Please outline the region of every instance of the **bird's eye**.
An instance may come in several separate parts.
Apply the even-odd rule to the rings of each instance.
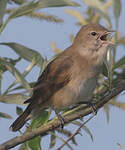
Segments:
[[[95,36],[97,33],[95,32],[91,32],[91,35]]]

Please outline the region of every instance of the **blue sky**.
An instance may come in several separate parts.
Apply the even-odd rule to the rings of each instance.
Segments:
[[[11,21],[7,26],[0,37],[0,41],[5,42],[17,42],[22,44],[30,48],[37,50],[41,55],[46,56],[50,58],[53,54],[51,47],[51,43],[53,40],[56,44],[57,48],[63,49],[67,48],[70,44],[69,36],[72,32],[75,35],[79,30],[80,27],[75,25],[76,20],[70,16],[63,12],[67,8],[49,8],[47,9],[43,9],[43,12],[50,13],[64,19],[65,22],[61,24],[51,23],[44,21],[32,20],[28,18],[24,17],[19,18]],[[111,122],[107,123],[105,114],[103,113],[102,109],[98,112],[97,116],[88,123],[87,122],[87,126],[91,131],[94,137],[94,142],[92,142],[89,136],[82,129],[83,136],[77,135],[76,138],[79,146],[73,146],[75,150],[82,150],[83,148],[87,150],[93,149],[99,150],[99,149],[103,150],[108,149],[112,150],[117,149],[115,150],[120,150],[116,143],[119,143],[125,147],[125,133],[123,132],[125,127],[125,122],[124,115],[125,117],[125,112],[115,107],[111,107],[110,112],[110,121]],[[18,133],[14,133],[9,131],[9,126],[13,120],[0,119],[0,144],[7,140],[20,134]],[[11,114],[15,120],[17,116],[15,112],[16,105],[9,105],[0,103],[0,112],[5,112]],[[0,46],[0,56],[3,56],[7,57],[16,58],[17,56],[12,50],[4,46]],[[125,15],[125,11],[124,7],[123,7],[121,15],[119,25],[120,23],[119,29],[122,34],[125,35],[125,20],[124,22]],[[3,91],[14,79],[14,77],[6,72],[2,83],[3,85]],[[36,81],[39,74],[39,70],[36,66],[31,73],[27,76],[28,81]],[[16,66],[23,72],[28,65],[27,61],[23,61]],[[48,149],[48,136],[42,140],[43,150]],[[125,55],[124,48],[119,46],[118,57]],[[72,131],[76,130],[78,127],[70,125],[68,128]],[[123,96],[119,96],[118,99],[124,103],[125,97]],[[78,8],[74,8],[80,11],[84,11],[85,7],[80,7]],[[57,147],[62,143],[58,139]],[[121,5],[125,6],[125,2],[123,0]],[[66,146],[64,149],[65,150],[69,149]],[[114,20],[113,15],[112,16],[112,20]],[[14,150],[18,150],[15,147]],[[76,0],[80,2],[80,0]]]

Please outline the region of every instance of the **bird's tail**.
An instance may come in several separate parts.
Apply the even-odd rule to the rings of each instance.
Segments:
[[[10,127],[10,130],[14,132],[18,131],[21,127],[22,129],[22,127],[25,123],[26,122],[28,117],[32,110],[31,108],[32,108],[30,104],[25,110],[13,123]]]

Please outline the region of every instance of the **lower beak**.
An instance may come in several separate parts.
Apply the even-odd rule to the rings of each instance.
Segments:
[[[112,39],[111,34],[117,32],[113,30],[105,32],[103,35],[102,34],[100,38],[105,44],[114,45],[116,44],[112,42],[111,39]]]

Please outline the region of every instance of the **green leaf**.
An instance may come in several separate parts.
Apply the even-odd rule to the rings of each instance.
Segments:
[[[66,1],[68,0],[43,0],[39,2],[39,7],[41,8],[54,7],[58,7],[71,6],[76,7],[81,5],[77,3],[70,0]]]
[[[41,143],[40,145],[41,139],[41,137],[39,136],[37,137],[36,137],[31,140],[27,142],[26,142],[30,149],[31,150],[42,150],[41,147]]]
[[[123,57],[117,62],[116,63],[114,66],[114,69],[121,67],[124,65],[125,65],[125,56]]]
[[[53,148],[55,146],[56,142],[56,140],[55,131],[52,131],[53,135],[52,133],[50,139],[50,144],[49,148]]]
[[[2,94],[2,73],[3,73],[0,69],[0,97]]]
[[[14,65],[22,59],[20,57],[16,59],[14,59],[3,57],[4,59],[5,60],[10,63]],[[4,62],[0,60],[0,72],[4,72],[8,70],[7,69],[3,63]]]
[[[105,104],[103,108],[104,108],[104,111],[106,115],[107,121],[109,123],[110,116],[109,115],[109,105],[107,104]]]
[[[13,50],[21,57],[31,62],[34,58],[34,56],[37,60],[37,63],[36,63],[40,68],[42,65],[44,60],[42,56],[39,54],[41,53],[39,53],[35,50],[28,48],[20,44],[12,42],[8,42],[10,43],[0,43],[1,45],[5,45],[10,47],[11,49],[12,47],[12,51]]]
[[[121,0],[113,0],[113,9],[116,20],[116,28],[118,28],[119,19],[121,11]]]
[[[103,67],[102,71],[102,74],[106,77],[108,77],[109,70],[108,66],[104,61],[103,65],[102,69]]]
[[[9,115],[5,113],[1,112],[0,113],[0,118],[11,119],[13,118]]]
[[[0,62],[1,60],[2,62],[6,67],[14,76],[16,79],[18,83],[22,84],[25,89],[27,89],[27,91],[31,92],[31,89],[28,83],[27,82],[18,70],[10,63],[5,60],[6,59],[0,58]]]
[[[3,16],[4,16],[7,4],[7,0],[0,0],[0,28],[3,23]]]
[[[36,118],[31,122],[31,124],[30,128],[33,129],[34,129],[40,126],[45,123],[48,119],[49,114],[48,111],[44,111],[46,110],[42,111],[42,113]]]
[[[32,0],[32,2],[22,5],[13,11],[10,15],[7,20],[10,20],[15,18],[18,17],[29,14],[30,13],[39,7],[39,2],[33,2]]]
[[[11,92],[17,90],[25,89],[24,88],[24,87],[20,85],[21,86],[18,86],[8,91]],[[29,83],[30,87],[33,88],[33,86],[34,86],[36,82],[31,82],[33,83]],[[5,93],[5,92],[4,91],[4,93]]]
[[[10,20],[11,19],[25,15],[26,15],[32,12],[37,9],[51,7],[56,7],[71,6],[80,6],[78,3],[70,1],[71,0],[66,1],[68,0],[41,0],[43,1],[33,2],[33,1],[29,3],[22,6],[21,6],[15,10],[13,12],[9,17],[8,19]]]
[[[4,72],[8,70],[7,69],[3,64],[1,60],[0,61],[0,72]]]
[[[22,114],[23,113],[23,109],[22,108],[17,106],[16,108],[16,112],[18,116]]]
[[[21,93],[15,93],[17,94],[12,94],[0,96],[0,102],[11,104],[18,104],[23,105],[23,102],[29,98],[29,96],[24,95]]]
[[[83,128],[86,132],[86,133],[90,135],[92,142],[93,140],[93,136],[91,132],[88,128],[89,127],[83,126]]]
[[[70,0],[66,1],[68,0],[41,0],[43,1],[39,1],[35,2],[33,1],[29,3],[27,3],[24,5],[22,5],[12,12],[6,20],[4,24],[2,26],[0,30],[0,34],[1,33],[11,19],[13,19],[17,17],[19,17],[30,14],[31,13],[37,9],[51,7],[56,7],[71,6],[80,6],[78,3],[74,2],[73,2]]]

